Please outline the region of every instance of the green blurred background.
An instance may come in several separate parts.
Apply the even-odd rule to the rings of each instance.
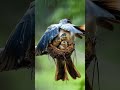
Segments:
[[[35,62],[36,62],[35,69],[36,67],[35,76],[35,86],[36,90],[73,90],[85,90],[85,42],[84,38],[82,39],[77,39],[76,42],[76,58],[74,61],[74,63],[78,70],[81,74],[81,78],[74,80],[69,76],[69,81],[55,81],[55,64],[51,57],[46,55],[42,56],[37,56]],[[72,23],[76,25],[81,25],[85,23],[85,0],[36,0],[36,19],[35,40],[36,45],[37,45],[41,37],[48,26],[54,23],[58,23],[60,19],[67,18],[71,19]],[[74,57],[74,52],[72,57]]]

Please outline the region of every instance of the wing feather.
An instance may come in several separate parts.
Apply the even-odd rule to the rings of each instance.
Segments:
[[[59,26],[60,28],[59,24],[57,24],[49,26],[44,34],[41,38],[36,48],[36,52],[35,50],[36,54],[36,55],[40,55],[46,52],[47,47],[50,42],[51,44],[51,42],[59,33]]]
[[[6,69],[7,70],[12,68],[16,68],[14,67],[18,65],[15,64],[18,64],[18,60],[24,60],[26,53],[30,44],[32,39],[34,38],[35,22],[35,15],[34,11],[35,11],[34,5],[32,5],[32,7],[31,5],[25,14],[21,19],[17,25],[16,26],[15,30],[10,36],[5,46],[5,48],[2,53],[0,59],[0,70]]]
[[[75,25],[69,23],[67,24],[63,24],[60,28],[70,32],[72,32],[76,34],[76,33],[81,34],[83,34],[83,32],[82,32],[78,29],[75,27]]]

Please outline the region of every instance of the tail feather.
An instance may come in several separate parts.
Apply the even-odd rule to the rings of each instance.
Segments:
[[[77,70],[72,61],[71,57],[69,57],[68,59],[67,57],[66,64],[66,65],[68,72],[73,79],[76,79],[77,77],[80,78],[81,76],[79,72]]]
[[[66,70],[66,65],[64,60],[59,59],[59,61],[57,58],[56,63],[56,72],[55,79],[56,81],[61,79],[62,81],[67,80],[68,80],[68,78]]]
[[[0,58],[0,71],[7,70],[9,70],[15,68],[16,60],[15,56],[12,56],[11,54],[11,56],[7,54],[6,50],[5,50],[1,53]]]

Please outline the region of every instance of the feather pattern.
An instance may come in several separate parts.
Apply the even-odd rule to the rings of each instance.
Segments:
[[[119,3],[120,5],[120,0],[86,0],[87,5],[86,9],[87,19],[86,18],[87,22],[86,20],[87,23],[91,22],[89,23],[97,22],[96,24],[109,30],[113,30],[114,26],[113,28],[113,23],[120,23],[120,10]]]
[[[74,24],[66,23],[68,24],[63,24],[60,28],[67,31],[74,33],[77,33],[82,34],[84,33],[79,30],[80,29],[75,28],[75,25]]]
[[[40,40],[40,41],[37,46],[36,48],[36,52],[42,54],[40,53],[44,53],[46,51],[46,47],[47,47],[49,43],[51,43],[52,40],[58,35],[59,31],[60,24],[54,24],[56,25],[52,25],[48,27],[46,32],[44,34]]]
[[[0,59],[0,61],[2,64],[2,65],[0,64],[0,69],[2,70],[4,68],[8,69],[9,68],[11,64],[16,64],[17,63],[24,59],[29,46],[31,42],[32,38],[34,38],[35,22],[35,15],[34,10],[35,12],[34,3],[32,3],[25,14],[24,15],[16,26],[15,30],[10,36],[5,46],[5,49],[4,49]],[[11,65],[13,66],[15,65]],[[14,67],[10,67],[12,68]]]
[[[94,18],[101,17],[106,17],[107,18],[108,17],[115,18],[113,15],[106,10],[102,8],[95,4],[96,3],[91,2],[91,0],[87,0],[86,4],[87,4],[86,8],[87,12],[86,10],[87,14],[87,16],[91,16],[91,14]],[[98,11],[99,11],[99,12],[98,13]]]
[[[47,47],[52,41],[53,39],[54,41],[55,36],[56,38],[58,34],[59,35],[61,29],[71,32],[75,34],[77,33],[82,34],[84,33],[78,29],[74,27],[76,25],[74,25],[68,22],[70,22],[69,19],[67,23],[67,19],[63,19],[61,20],[60,20],[59,24],[54,24],[48,27],[46,31],[43,35],[38,44],[35,50],[35,54],[38,55],[43,55],[45,53],[46,55],[47,51]]]
[[[100,7],[101,8],[102,8],[106,10],[113,15],[115,15],[113,16],[117,18],[116,19],[120,20],[120,0],[93,0],[93,4],[94,3]]]

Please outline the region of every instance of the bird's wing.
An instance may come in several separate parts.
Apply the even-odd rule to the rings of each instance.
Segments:
[[[107,19],[103,18],[105,22],[106,21],[116,23],[120,23],[120,0],[93,0],[93,4],[94,3],[99,6],[99,7],[104,9],[111,13],[115,18],[116,19],[112,19],[108,17]],[[100,19],[101,19],[101,18],[100,17]]]
[[[79,29],[80,28],[72,24],[67,23],[69,24],[63,24],[60,28],[67,31],[71,32],[75,34],[77,33],[83,35],[84,33]]]
[[[116,17],[120,20],[120,0],[92,0],[95,4],[102,8],[103,8],[107,10]]]
[[[95,17],[93,18],[100,17],[104,17],[108,18],[106,17],[115,18],[111,13],[104,9],[100,7],[90,0],[86,0],[87,5],[86,9],[87,11],[86,12],[88,13],[86,13],[89,17],[91,15]]]
[[[44,34],[41,38],[37,46],[35,51],[36,55],[41,55],[47,53],[46,49],[47,49],[48,44],[52,42],[51,41],[59,34],[59,29],[60,25],[58,24],[53,25],[49,26]]]
[[[18,60],[23,60],[25,56],[27,50],[31,42],[32,38],[34,38],[35,22],[35,9],[33,3],[29,8],[25,14],[21,19],[17,25],[16,26],[15,30],[10,36],[5,46],[5,48],[1,56],[0,60],[1,64],[0,65],[0,69],[7,68],[5,69],[14,68],[12,67],[16,65],[13,64],[19,64],[17,63],[21,61]]]
[[[96,19],[97,25],[98,25],[105,28],[109,30],[113,30],[113,23],[120,23],[120,10],[119,3],[120,5],[120,0],[87,0],[87,5],[86,10],[88,19],[87,17],[86,21],[87,19],[87,23],[90,18],[93,23],[93,17],[94,19],[95,21]]]

